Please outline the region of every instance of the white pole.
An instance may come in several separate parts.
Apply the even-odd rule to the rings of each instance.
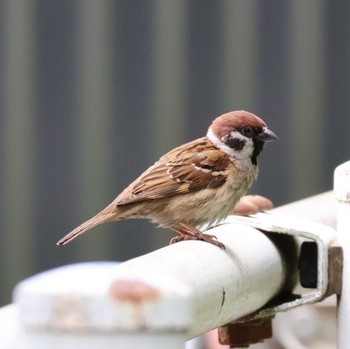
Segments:
[[[350,282],[350,161],[337,167],[335,171],[334,180],[334,188],[336,197],[339,202],[338,207],[337,224],[338,236],[338,240],[343,250],[343,256],[342,289],[338,304],[338,349],[350,349]]]
[[[290,215],[292,215],[310,220],[327,225],[335,229],[337,224],[336,223],[337,209],[338,205],[337,201],[334,197],[334,191],[329,191],[323,193],[287,204],[283,206],[277,207],[272,210],[272,212],[280,213]]]
[[[169,348],[184,348],[186,340],[255,311],[260,308],[281,290],[284,284],[286,276],[285,260],[278,248],[266,235],[255,229],[237,224],[226,224],[208,231],[226,245],[225,250],[204,242],[188,241],[174,244],[118,265],[112,263],[75,265],[56,269],[40,274],[20,283],[16,289],[15,300],[18,306],[18,320],[21,324],[20,333],[14,339],[14,343],[30,343],[32,348],[41,349],[52,348],[118,348],[135,349],[140,347],[152,349]],[[18,345],[11,348],[21,349],[29,347]]]

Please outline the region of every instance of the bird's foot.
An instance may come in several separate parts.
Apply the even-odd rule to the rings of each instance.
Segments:
[[[173,229],[182,235],[174,237],[170,240],[170,244],[176,243],[181,241],[192,240],[197,240],[207,242],[219,247],[219,248],[224,249],[225,249],[225,245],[219,241],[218,241],[216,236],[209,234],[204,234],[199,230],[196,228],[191,227],[191,231],[189,231],[182,229]]]

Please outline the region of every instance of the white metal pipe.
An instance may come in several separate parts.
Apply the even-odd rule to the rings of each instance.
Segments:
[[[272,210],[274,212],[297,216],[327,225],[333,228],[336,228],[337,210],[337,201],[333,191],[329,191],[324,193],[323,193],[287,204],[276,208]]]
[[[155,275],[164,280],[169,277],[189,286],[193,303],[193,321],[188,332],[188,337],[196,336],[253,312],[260,308],[278,292],[284,284],[286,277],[284,267],[285,263],[279,250],[270,239],[260,232],[247,226],[228,224],[211,229],[209,233],[217,236],[219,240],[225,244],[226,249],[222,250],[206,243],[191,242],[185,245],[177,244],[155,251],[145,256],[134,259],[120,265],[121,279],[134,275],[148,282],[154,282]]]
[[[252,312],[260,307],[277,292],[283,283],[285,272],[279,252],[263,234],[249,227],[229,224],[218,227],[210,231],[226,244],[227,250],[223,251],[208,244],[197,242],[186,242],[173,245],[119,265],[115,263],[99,263],[75,265],[61,268],[38,275],[21,283],[16,292],[17,304],[0,309],[0,327],[5,330],[0,332],[0,349],[17,349],[28,348],[28,342],[38,349],[46,347],[48,341],[57,347],[74,348],[79,344],[92,348],[101,342],[106,349],[114,347],[138,348],[140,343],[146,348],[182,348],[186,339]],[[299,216],[334,226],[336,214],[336,202],[331,191],[277,208],[272,211]],[[139,280],[138,285],[127,282]],[[53,329],[61,329],[58,335]]]
[[[350,348],[350,335],[349,331],[350,321],[350,161],[337,167],[334,176],[334,188],[336,197],[339,202],[338,207],[337,224],[338,240],[343,250],[343,261],[342,284],[342,289],[338,304],[338,349],[346,349]]]
[[[188,241],[172,245],[117,265],[113,263],[96,264],[87,264],[65,267],[37,275],[24,281],[16,288],[15,299],[19,307],[19,318],[27,336],[36,349],[47,348],[47,339],[51,338],[50,348],[76,348],[78,342],[91,337],[91,333],[98,335],[104,348],[108,349],[118,347],[117,342],[128,337],[133,339],[127,347],[125,342],[119,344],[125,348],[136,348],[131,343],[146,348],[180,348],[179,343],[255,311],[268,302],[283,286],[286,277],[285,262],[277,246],[264,234],[250,227],[237,224],[225,224],[209,231],[227,246],[225,250],[204,242]],[[146,336],[153,336],[151,341],[146,340]],[[107,341],[112,336],[115,340]]]

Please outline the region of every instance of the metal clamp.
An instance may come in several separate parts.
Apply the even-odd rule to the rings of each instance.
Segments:
[[[305,304],[311,304],[322,300],[330,295],[335,293],[339,294],[341,289],[342,273],[342,250],[336,241],[336,231],[328,226],[301,218],[266,212],[268,213],[261,213],[251,216],[231,216],[222,224],[232,223],[246,224],[268,234],[283,234],[294,238],[299,250],[298,252],[299,258],[296,271],[298,275],[299,287],[306,289],[312,289],[305,292],[298,293],[294,291],[288,295],[285,294],[281,297],[277,297],[264,307],[255,313],[240,319],[238,322],[244,322],[272,316],[279,312],[289,310]],[[286,280],[287,284],[291,280]]]
[[[260,310],[218,329],[219,343],[231,346],[229,348],[244,347],[261,342],[265,339],[272,337],[272,319],[276,313],[293,309],[302,305],[318,302],[333,294],[340,294],[342,282],[342,271],[343,257],[342,248],[336,243],[336,232],[328,226],[304,219],[273,213],[259,213],[252,216],[231,216],[222,224],[233,223],[245,224],[260,230],[269,235],[275,242],[280,244],[281,253],[289,254],[291,263],[285,266],[288,270],[286,284],[280,295],[275,298]]]

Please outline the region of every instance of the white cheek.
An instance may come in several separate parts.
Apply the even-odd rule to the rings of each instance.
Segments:
[[[233,131],[230,133],[232,138],[237,138],[243,141],[245,141],[245,144],[241,151],[236,151],[232,149],[235,154],[235,157],[239,159],[245,159],[250,158],[252,154],[254,149],[254,145],[252,139],[246,137],[236,131]]]
[[[231,134],[232,138],[237,138],[243,141],[244,139],[245,143],[245,144],[242,150],[238,151],[233,149],[228,146],[221,140],[215,135],[213,133],[211,129],[209,129],[207,135],[207,136],[214,145],[215,146],[232,158],[238,160],[250,160],[250,158],[252,154],[254,149],[254,145],[252,140],[246,137],[245,137],[238,132],[236,131],[232,131]]]

